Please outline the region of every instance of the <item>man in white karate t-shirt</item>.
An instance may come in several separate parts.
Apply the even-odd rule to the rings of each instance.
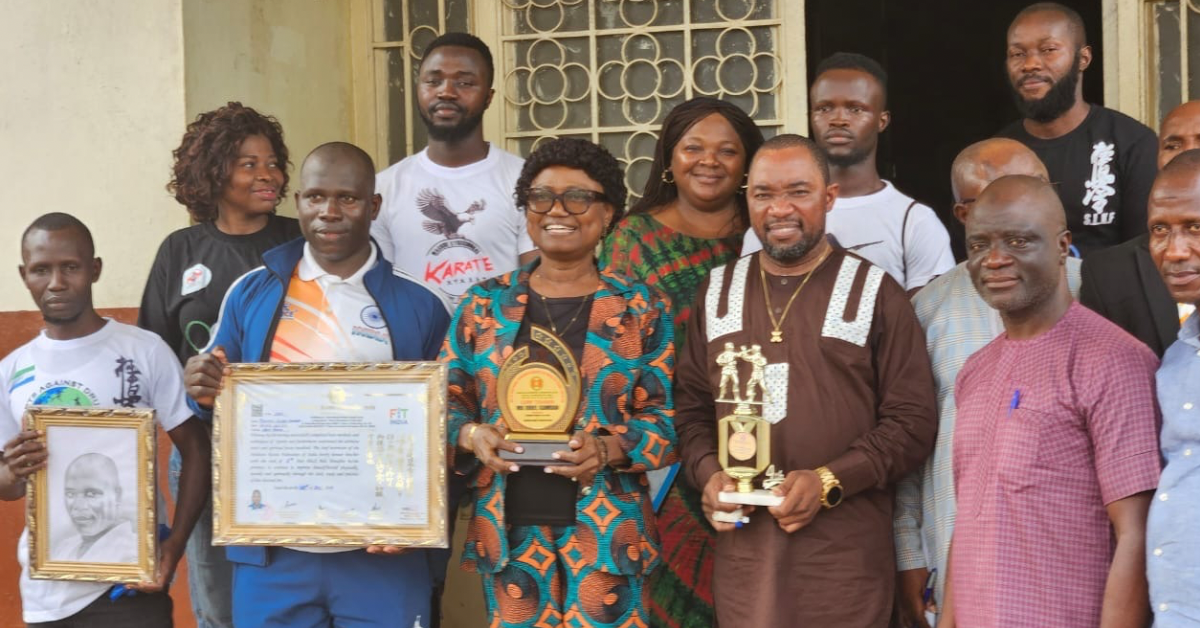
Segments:
[[[154,333],[99,316],[93,307],[91,285],[99,279],[101,268],[89,229],[77,219],[65,213],[49,213],[39,218],[23,233],[20,273],[46,323],[41,334],[0,361],[0,441],[5,442],[0,470],[0,499],[13,501],[25,496],[26,480],[45,468],[48,455],[43,434],[26,430],[22,420],[28,405],[154,408],[157,420],[182,454],[183,465],[172,533],[161,542],[156,581],[136,585],[137,596],[111,584],[30,579],[28,531],[22,532],[17,553],[21,568],[20,587],[24,621],[30,626],[59,626],[61,621],[100,628],[155,628],[172,626],[172,603],[166,592],[193,527],[205,504],[210,484],[210,436],[187,407],[181,367],[170,348]],[[124,541],[108,533],[112,528],[94,531],[83,529],[89,557],[113,555]]]
[[[483,140],[482,117],[492,100],[494,67],[490,50],[480,39],[465,33],[446,33],[429,44],[420,62],[416,87],[418,111],[428,131],[428,146],[377,174],[376,187],[384,202],[370,232],[395,268],[426,284],[453,308],[472,285],[514,269],[536,256],[536,250],[527,233],[525,217],[515,206],[514,190],[524,160]]]
[[[900,192],[889,182],[880,178],[876,166],[878,139],[891,120],[886,107],[886,73],[877,62],[860,54],[836,52],[818,65],[810,92],[812,139],[827,153],[833,181],[838,185],[838,197],[826,218],[826,232],[832,235],[840,246],[859,255],[885,270],[911,294],[955,265],[946,228],[931,209]],[[761,244],[752,231],[748,231],[742,253],[746,255],[761,249]]]

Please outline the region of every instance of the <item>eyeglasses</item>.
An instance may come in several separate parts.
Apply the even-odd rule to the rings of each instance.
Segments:
[[[557,201],[569,215],[578,215],[586,213],[595,202],[609,202],[608,198],[602,193],[590,190],[571,188],[559,194],[545,188],[530,188],[527,193],[527,209],[539,214],[548,214],[552,209]]]

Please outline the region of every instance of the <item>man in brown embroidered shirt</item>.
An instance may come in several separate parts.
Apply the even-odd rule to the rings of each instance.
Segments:
[[[751,223],[765,249],[714,271],[700,290],[688,340],[679,358],[676,385],[676,422],[686,478],[704,491],[704,511],[719,532],[714,580],[715,602],[719,623],[726,626],[886,627],[892,611],[895,562],[892,529],[893,484],[918,466],[930,453],[936,429],[934,384],[921,330],[903,289],[879,268],[827,241],[823,221],[837,194],[823,154],[809,139],[784,134],[765,143],[752,162],[748,182]],[[718,501],[718,492],[734,488],[718,461],[718,419],[734,411],[733,404],[716,401],[723,372],[716,359],[728,342],[738,347],[759,346],[766,364],[762,371],[767,395],[761,413],[771,430],[770,461],[787,476],[774,491],[785,498],[780,506],[744,509],[750,521],[741,526],[712,520],[714,510],[733,511],[737,506]],[[738,362],[742,383],[754,375],[751,364]]]

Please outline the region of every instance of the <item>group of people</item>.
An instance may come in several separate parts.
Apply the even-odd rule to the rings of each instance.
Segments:
[[[436,626],[449,552],[381,546],[342,551],[295,547],[212,547],[209,504],[211,408],[229,363],[440,360],[448,366],[448,488],[450,501],[471,509],[461,565],[482,575],[488,626],[647,626],[1098,627],[1200,625],[1199,543],[1190,527],[1200,436],[1192,426],[1200,368],[1200,196],[1200,104],[1187,102],[1165,119],[1160,136],[1120,113],[1083,101],[1081,79],[1093,56],[1079,15],[1064,6],[1042,2],[1019,12],[1008,30],[1007,69],[1022,120],[959,153],[951,172],[955,216],[965,228],[966,260],[955,266],[947,231],[934,212],[878,176],[875,146],[889,123],[886,72],[872,59],[843,52],[821,61],[810,89],[812,139],[788,133],[766,139],[747,113],[719,99],[695,98],[672,109],[662,123],[647,184],[627,214],[625,172],[607,149],[582,139],[550,139],[522,159],[484,141],[481,120],[494,95],[492,53],[473,35],[450,32],[428,45],[418,67],[415,102],[430,135],[427,148],[379,172],[365,151],[341,141],[319,146],[300,165],[295,220],[274,213],[289,184],[287,149],[278,122],[236,102],[198,117],[183,135],[169,188],[197,223],[166,238],[151,268],[136,327],[99,317],[90,296],[102,268],[86,225],[64,212],[40,216],[21,236],[21,274],[47,325],[41,335],[0,362],[0,436],[4,441],[0,498],[20,499],[29,476],[46,467],[44,435],[24,429],[21,415],[51,387],[68,382],[81,405],[113,406],[120,398],[115,361],[135,359],[147,377],[135,406],[152,408],[173,442],[170,489],[177,506],[155,580],[124,589],[103,584],[29,579],[25,538],[18,548],[25,622],[32,626],[170,626],[169,580],[184,553],[199,626]],[[515,350],[531,346],[534,326],[557,335],[578,364],[582,399],[569,441],[548,466],[516,465],[498,388],[500,367]],[[720,420],[757,391],[771,443],[764,455],[783,476],[769,484],[782,503],[758,508],[721,501],[736,485],[722,464]]]

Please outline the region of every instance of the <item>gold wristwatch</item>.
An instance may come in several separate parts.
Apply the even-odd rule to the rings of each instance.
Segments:
[[[821,504],[824,508],[829,509],[833,508],[840,504],[843,498],[844,493],[840,482],[832,472],[826,467],[822,466],[815,470],[821,481],[822,485]]]

